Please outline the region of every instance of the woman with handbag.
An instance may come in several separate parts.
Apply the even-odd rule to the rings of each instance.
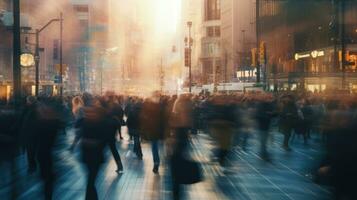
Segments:
[[[175,102],[173,107],[172,118],[174,123],[172,125],[174,129],[175,137],[175,143],[173,153],[171,157],[171,171],[172,181],[173,199],[177,200],[181,198],[181,184],[193,184],[201,181],[202,179],[201,171],[200,167],[198,163],[189,159],[189,155],[187,155],[188,137],[189,131],[193,127],[192,112],[192,106],[191,98],[189,94],[181,94]]]

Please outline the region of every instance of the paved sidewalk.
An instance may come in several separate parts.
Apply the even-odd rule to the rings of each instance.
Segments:
[[[272,156],[272,161],[268,163],[262,160],[258,154],[259,144],[257,138],[253,136],[249,137],[247,149],[243,151],[239,146],[235,146],[229,158],[228,167],[222,168],[217,163],[211,161],[212,156],[211,151],[214,146],[214,141],[207,135],[202,133],[192,137],[192,157],[201,162],[205,178],[203,182],[190,186],[185,187],[185,199],[200,200],[228,199],[277,200],[320,200],[331,199],[331,192],[327,187],[315,184],[311,180],[310,172],[318,163],[322,155],[319,143],[315,137],[308,145],[304,145],[301,139],[294,139],[292,146],[293,151],[287,152],[280,147],[282,137],[279,133],[275,133],[270,141],[269,150]],[[115,172],[116,166],[110,153],[108,151],[108,162],[104,164],[96,182],[100,199],[109,200],[113,199],[138,200],[146,200],[171,199],[169,170],[164,158],[158,176],[151,172],[153,166],[150,145],[143,142],[143,160],[138,160],[132,152],[132,143],[126,139],[117,143],[125,170],[123,174],[119,175]],[[63,200],[84,199],[86,180],[85,171],[79,160],[79,152],[70,153],[67,149],[72,138],[72,133],[68,133],[69,139],[63,138],[54,153],[57,178],[54,199]],[[42,185],[38,180],[37,175],[27,176],[26,171],[26,166],[22,164],[17,172],[18,176],[16,183],[21,194],[20,199],[41,199]],[[0,199],[7,199],[10,187],[9,178],[3,170],[3,180],[0,176]],[[24,156],[19,156],[17,163],[26,163]],[[164,153],[163,146],[161,153],[163,159]],[[0,169],[7,169],[3,164]]]

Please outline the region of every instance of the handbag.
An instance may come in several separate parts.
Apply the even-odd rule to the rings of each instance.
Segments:
[[[180,156],[180,157],[173,158],[172,163],[172,172],[175,179],[179,184],[192,184],[200,182],[203,180],[202,172],[200,164],[198,162],[184,158]]]

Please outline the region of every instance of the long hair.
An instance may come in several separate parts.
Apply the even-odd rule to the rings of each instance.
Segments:
[[[79,109],[83,107],[84,105],[84,103],[81,97],[79,96],[75,96],[72,100],[72,112],[74,116],[75,114],[75,117],[78,113]]]

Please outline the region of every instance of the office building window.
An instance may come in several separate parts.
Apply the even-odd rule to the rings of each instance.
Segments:
[[[218,0],[206,0],[205,7],[205,19],[208,20],[219,20],[220,18],[220,1]]]
[[[212,27],[208,27],[206,28],[207,32],[207,37],[220,37],[220,27],[218,26],[210,26]]]

